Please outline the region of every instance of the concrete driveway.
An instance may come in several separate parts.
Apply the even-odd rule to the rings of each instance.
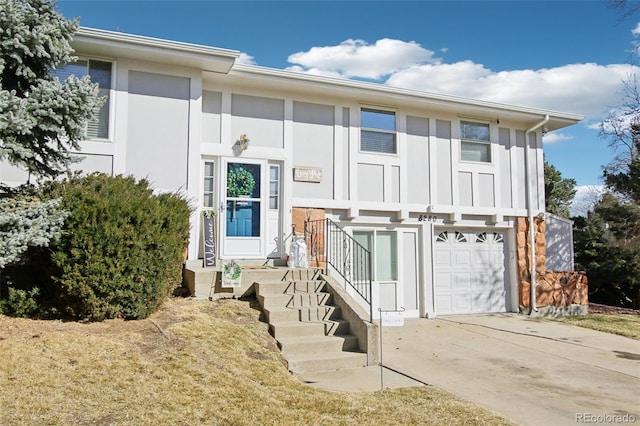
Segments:
[[[434,320],[418,319],[406,320],[404,327],[383,327],[383,343],[382,362],[385,366],[426,383],[439,387],[505,416],[522,425],[573,425],[582,423],[599,424],[623,423],[640,424],[640,341],[563,324],[544,319],[511,314],[440,317]]]

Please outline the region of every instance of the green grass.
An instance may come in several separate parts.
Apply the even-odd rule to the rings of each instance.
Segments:
[[[56,321],[34,321],[0,316],[0,425],[188,425],[351,425],[355,424],[394,425],[418,424],[427,425],[492,425],[513,424],[505,419],[434,387],[418,387],[366,393],[341,393],[318,390],[302,383],[289,373],[265,323],[258,321],[259,313],[246,302],[231,300],[209,302],[186,299],[171,299],[149,319],[129,322],[114,320],[94,324],[64,323]]]
[[[633,339],[640,340],[640,315],[618,314],[589,314],[584,316],[562,317],[553,319],[569,324],[576,325],[582,327],[628,337]]]

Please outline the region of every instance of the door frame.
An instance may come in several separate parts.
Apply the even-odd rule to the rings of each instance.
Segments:
[[[266,259],[267,219],[267,209],[269,200],[268,183],[268,164],[266,159],[255,159],[232,157],[221,157],[219,171],[220,216],[219,223],[220,259]],[[259,236],[253,237],[228,237],[226,224],[227,220],[227,175],[228,165],[234,163],[243,164],[260,165],[260,217]]]
[[[372,253],[372,269],[373,275],[372,279],[373,291],[372,300],[374,312],[380,307],[382,286],[387,285],[393,285],[395,292],[395,309],[405,312],[402,315],[407,318],[419,317],[421,310],[420,271],[419,258],[420,254],[419,240],[420,234],[418,229],[414,227],[395,227],[391,229],[386,227],[372,226],[353,226],[350,231],[352,237],[357,233],[371,233],[374,247]],[[380,233],[395,233],[396,265],[396,280],[378,280],[377,271],[378,262],[376,254],[377,236]],[[405,272],[405,265],[404,261],[407,257],[404,251],[404,237],[405,233],[411,233],[415,236],[414,240],[415,244],[414,252],[412,258],[415,269],[415,288],[409,289]],[[405,303],[405,294],[407,290],[415,291],[417,309],[406,310],[404,305]]]

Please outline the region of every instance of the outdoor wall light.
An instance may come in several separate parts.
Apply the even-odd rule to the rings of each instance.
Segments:
[[[242,151],[246,151],[249,145],[250,140],[246,133],[242,133],[236,143],[238,144]]]

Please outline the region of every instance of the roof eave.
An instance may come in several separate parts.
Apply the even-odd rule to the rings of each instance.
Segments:
[[[166,40],[93,28],[81,27],[74,37],[72,44],[75,50],[81,54],[93,54],[117,58],[140,59],[152,62],[158,62],[173,63],[185,66],[196,67],[206,71],[220,73],[228,73],[234,65],[235,61],[240,55],[239,51],[217,48],[194,44]]]
[[[542,117],[549,115],[550,120],[545,127],[549,131],[555,130],[575,124],[584,119],[582,115],[487,101],[388,86],[383,84],[366,82],[332,77],[320,76],[303,73],[244,64],[235,64],[230,74],[244,76],[248,78],[269,79],[273,81],[286,80],[288,84],[294,82],[302,86],[310,87],[314,86],[320,88],[325,95],[332,89],[343,94],[347,91],[355,92],[361,101],[367,101],[367,95],[386,97],[390,102],[411,102],[432,107],[436,109],[453,111],[458,115],[473,117],[478,114],[484,116],[488,114],[493,115],[495,119],[502,119],[515,118],[519,120],[527,120],[538,121]]]

